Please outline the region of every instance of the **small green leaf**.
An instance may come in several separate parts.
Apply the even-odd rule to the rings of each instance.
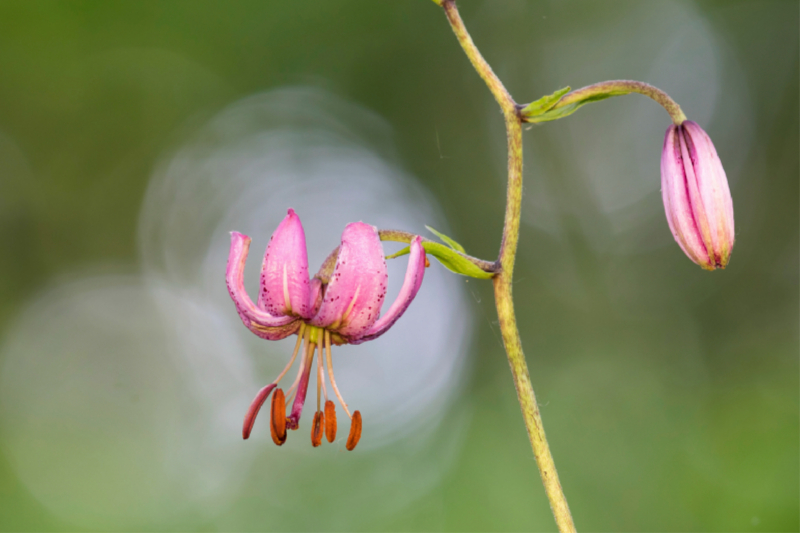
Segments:
[[[596,94],[555,109],[550,109],[538,115],[525,117],[528,122],[537,123],[551,121],[563,118],[572,114],[584,105],[590,103],[621,95],[630,94],[631,91],[625,90],[612,90],[606,93]]]
[[[586,102],[578,102],[561,107],[554,110],[550,110],[540,115],[532,117],[526,117],[528,122],[537,123],[552,121],[566,117],[572,114]]]
[[[462,253],[466,253],[464,247],[449,237],[443,234],[431,227],[426,225],[425,227],[431,232],[433,233],[452,248]]]
[[[521,113],[525,118],[538,116],[544,113],[550,109],[567,93],[572,89],[568,86],[554,92],[553,94],[544,96],[541,98],[529,104],[521,110]]]
[[[492,278],[494,274],[490,272],[486,272],[469,260],[460,255],[452,249],[440,243],[430,242],[422,242],[423,247],[427,253],[439,260],[441,264],[453,272],[459,274],[474,278],[485,279]],[[405,247],[399,251],[386,257],[386,259],[391,259],[410,253],[410,247]]]

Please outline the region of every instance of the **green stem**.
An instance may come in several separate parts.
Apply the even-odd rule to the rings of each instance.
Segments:
[[[575,528],[547,441],[522,347],[514,311],[512,288],[513,271],[519,235],[522,191],[522,168],[523,160],[521,119],[518,114],[517,105],[480,53],[469,35],[452,0],[435,1],[441,5],[459,42],[473,66],[487,85],[503,111],[507,132],[509,159],[507,201],[503,233],[498,260],[500,270],[493,279],[496,304],[501,332],[529,439],[558,528],[561,533],[574,532]]]
[[[682,124],[687,118],[677,103],[665,92],[647,83],[631,80],[611,80],[587,86],[568,93],[561,98],[552,109],[557,109],[586,99],[596,95],[605,95],[616,92],[620,94],[635,93],[647,96],[662,106],[669,114],[676,125]]]

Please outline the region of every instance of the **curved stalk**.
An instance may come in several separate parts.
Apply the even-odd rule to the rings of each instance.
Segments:
[[[522,166],[523,160],[521,119],[518,113],[516,103],[479,52],[464,26],[453,0],[435,0],[443,7],[448,20],[458,40],[474,68],[487,85],[503,111],[507,132],[509,157],[507,201],[503,233],[498,262],[500,269],[493,279],[496,304],[501,332],[529,439],[558,528],[561,533],[574,532],[575,528],[558,476],[545,434],[522,347],[514,311],[512,289],[513,271],[519,235],[522,191]]]
[[[612,80],[598,83],[581,88],[564,95],[551,109],[554,110],[595,96],[606,95],[613,93],[623,94],[630,93],[637,93],[649,97],[663,107],[669,114],[675,124],[680,125],[687,119],[679,105],[665,92],[647,83],[631,80]]]

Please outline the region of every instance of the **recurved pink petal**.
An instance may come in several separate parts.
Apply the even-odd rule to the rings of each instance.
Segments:
[[[264,326],[254,322],[245,322],[246,318],[242,317],[243,322],[248,328],[252,332],[261,338],[268,340],[280,340],[296,333],[299,329],[302,323],[300,320],[295,320],[284,326],[272,327]]]
[[[411,241],[408,266],[406,272],[403,285],[397,297],[385,315],[381,316],[373,325],[360,336],[349,341],[353,344],[359,344],[376,338],[386,332],[404,313],[418,292],[424,277],[426,256],[425,251],[421,243],[421,237],[417,236]]]
[[[309,282],[307,252],[304,230],[297,214],[290,208],[287,215],[274,232],[266,249],[261,272],[261,286],[257,306],[273,315],[293,315],[308,319],[314,315],[309,302]]]
[[[320,308],[309,324],[328,329],[345,337],[359,337],[376,321],[385,297],[387,282],[387,269],[380,240],[376,228],[362,222],[347,224],[344,231],[335,268],[324,294]]]
[[[237,232],[231,232],[231,245],[226,274],[226,281],[229,293],[245,326],[259,336],[269,340],[275,340],[283,338],[295,332],[300,327],[300,321],[291,316],[274,316],[256,306],[252,301],[244,288],[243,277],[244,268],[250,245],[251,239],[245,235]]]

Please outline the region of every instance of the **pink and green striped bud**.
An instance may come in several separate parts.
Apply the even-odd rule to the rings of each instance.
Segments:
[[[662,196],[668,223],[675,240],[690,259],[706,270],[725,268],[729,261],[735,238],[732,200],[726,175],[711,139],[696,123],[687,120],[679,125],[671,125],[666,132],[661,162]]]

